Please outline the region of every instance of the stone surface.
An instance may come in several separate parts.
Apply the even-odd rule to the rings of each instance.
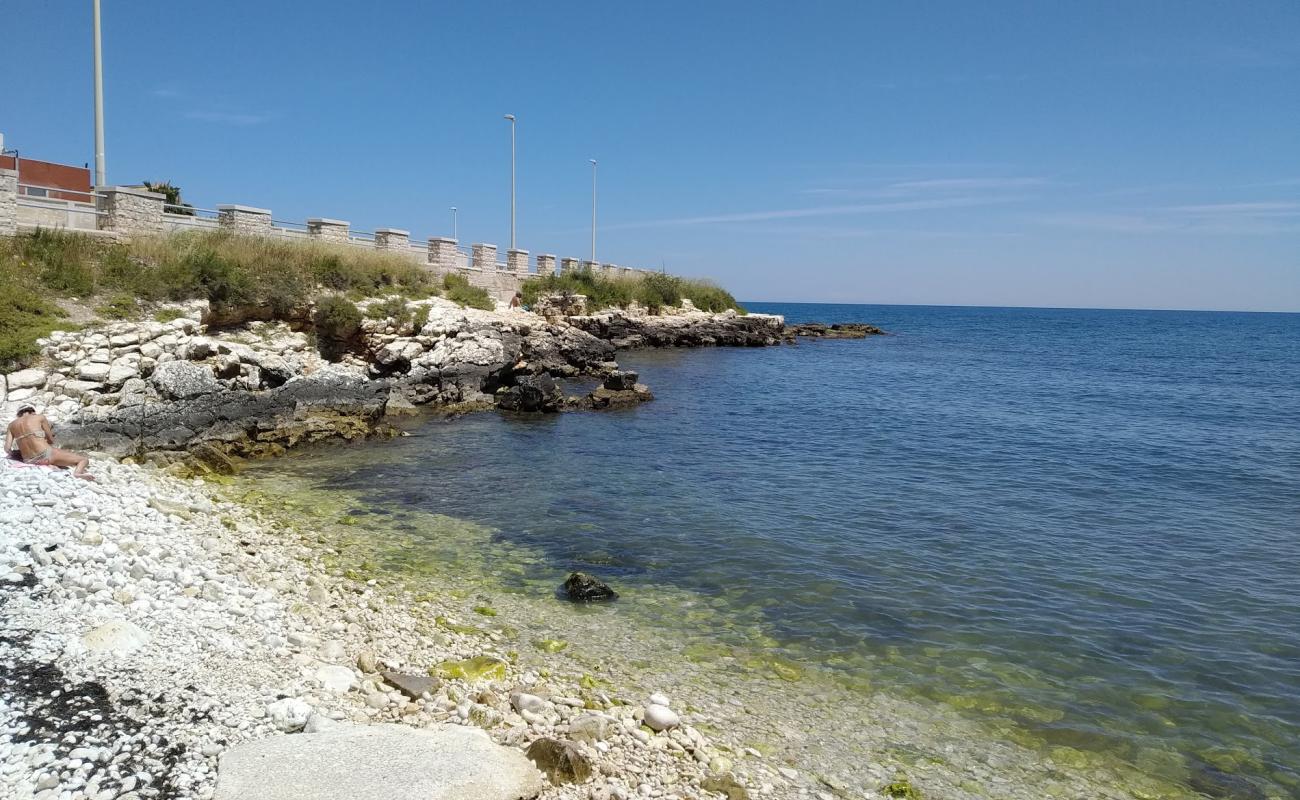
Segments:
[[[222,388],[209,367],[182,361],[172,361],[157,366],[150,378],[150,382],[162,396],[171,399],[187,399],[216,392]]]
[[[678,727],[680,723],[680,717],[667,706],[651,703],[646,706],[644,719],[647,726],[656,731],[662,731]]]
[[[214,800],[440,800],[522,800],[536,796],[543,787],[541,775],[520,751],[496,745],[479,729],[457,726],[417,729],[391,724],[347,726],[315,733],[275,737],[237,746],[221,755]]]
[[[568,599],[580,602],[593,602],[614,600],[618,598],[618,594],[609,585],[586,573],[574,572],[569,575],[563,586],[563,592]]]
[[[130,621],[122,620],[112,620],[97,627],[82,636],[82,644],[89,650],[99,652],[126,653],[146,645],[150,638],[148,634]]]
[[[9,374],[6,379],[7,387],[10,392],[20,389],[43,387],[47,379],[47,373],[39,369],[24,369]]]
[[[384,671],[380,673],[385,682],[395,687],[406,696],[414,700],[418,700],[426,693],[434,693],[442,683],[437,679],[429,676],[409,674],[392,671]]]
[[[542,738],[533,742],[526,751],[526,755],[547,777],[552,784],[583,783],[592,776],[592,764],[573,744],[550,738]]]

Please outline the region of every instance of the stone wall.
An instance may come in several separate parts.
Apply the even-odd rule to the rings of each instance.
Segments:
[[[407,230],[388,228],[379,228],[375,234],[375,249],[406,253],[410,252],[410,234]]]
[[[337,243],[349,243],[350,223],[346,221],[324,218],[310,218],[307,223],[309,235],[319,241]]]
[[[529,270],[529,250],[512,249],[507,251],[507,270],[521,277],[527,277]]]
[[[18,174],[16,170],[6,169],[0,169],[0,235],[14,235],[17,230],[17,212]]]
[[[217,206],[219,224],[224,228],[236,233],[248,235],[264,235],[269,233],[272,225],[271,210],[238,205],[229,204]]]
[[[135,187],[103,187],[98,191],[99,227],[124,236],[157,234],[163,232],[164,195]]]
[[[472,247],[472,259],[471,268],[485,271],[491,271],[496,270],[496,263],[497,249],[496,245],[483,243],[475,243]]]

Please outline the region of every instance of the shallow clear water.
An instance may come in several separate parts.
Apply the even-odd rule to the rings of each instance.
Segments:
[[[655,390],[657,401],[628,411],[520,419],[488,414],[423,425],[410,438],[321,453],[266,468],[306,471],[322,485],[358,491],[371,509],[432,511],[485,524],[500,541],[540,555],[545,581],[577,567],[634,590],[667,585],[704,597],[724,622],[706,621],[715,639],[768,649],[793,663],[824,667],[880,689],[924,696],[1014,728],[1045,748],[1103,752],[1165,777],[1192,781],[1210,766],[1275,795],[1300,795],[1300,315],[753,304],[791,319],[872,322],[896,334],[863,341],[805,342],[795,347],[644,352],[620,356]],[[417,539],[404,545],[411,560],[454,557]],[[528,588],[540,569],[532,564],[509,579]]]

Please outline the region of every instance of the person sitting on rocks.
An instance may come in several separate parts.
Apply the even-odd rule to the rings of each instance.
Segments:
[[[522,295],[520,292],[516,292],[512,297],[509,304],[511,309],[521,308],[522,304]]]
[[[16,419],[8,425],[5,437],[5,451],[12,454],[25,463],[31,465],[63,467],[73,467],[73,476],[93,482],[94,477],[86,471],[89,461],[87,456],[54,447],[54,434],[50,423],[44,415],[36,413],[35,407],[29,404],[19,406]]]

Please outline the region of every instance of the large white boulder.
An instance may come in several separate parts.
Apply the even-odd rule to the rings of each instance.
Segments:
[[[345,726],[316,733],[274,737],[238,745],[221,756],[214,800],[470,800],[521,800],[536,796],[544,787],[542,776],[520,751],[495,744],[481,728],[454,726],[420,729],[393,724]]]
[[[150,381],[164,397],[175,399],[183,399],[216,392],[222,387],[209,367],[184,361],[171,361],[157,365],[150,377]]]
[[[11,391],[28,388],[38,388],[43,387],[47,379],[47,372],[37,369],[24,369],[7,375],[7,389]]]
[[[88,650],[100,652],[125,653],[147,644],[149,640],[149,635],[131,622],[124,620],[112,620],[86,633],[82,638],[82,643]]]

